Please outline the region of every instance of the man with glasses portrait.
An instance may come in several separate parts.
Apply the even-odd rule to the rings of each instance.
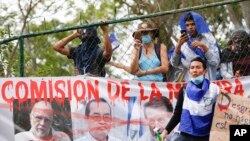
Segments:
[[[109,104],[104,98],[100,98],[98,101],[95,99],[92,100],[87,103],[85,111],[85,116],[88,124],[89,130],[84,136],[77,139],[74,141],[121,141],[121,139],[119,139],[110,135],[109,134],[112,127],[113,122],[112,117],[112,112],[111,108]]]
[[[30,130],[25,132],[21,132],[15,135],[15,141],[71,141],[69,137],[66,133],[59,131],[57,131],[52,128],[53,120],[53,116],[54,112],[52,107],[50,103],[48,102],[42,101],[40,101],[35,104],[34,105],[31,111],[30,116],[30,122],[31,126]]]
[[[150,133],[145,132],[141,138],[138,140],[143,141],[157,141],[157,136],[155,132],[153,131],[157,129],[160,134],[164,129],[168,122],[168,117],[170,118],[172,114],[173,110],[173,109],[172,105],[167,97],[163,96],[159,99],[156,97],[149,101],[144,104],[144,112],[146,124],[149,128],[149,131]]]

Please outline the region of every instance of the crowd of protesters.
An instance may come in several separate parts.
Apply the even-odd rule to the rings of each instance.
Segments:
[[[155,27],[153,23],[149,22],[144,22],[140,23],[135,31],[132,35],[134,42],[133,50],[131,58],[131,64],[128,66],[115,62],[111,61],[112,51],[112,46],[108,35],[109,31],[108,25],[102,25],[104,47],[102,48],[97,45],[101,42],[97,34],[96,27],[91,27],[84,30],[78,30],[71,35],[62,39],[54,44],[54,49],[69,58],[74,60],[77,75],[78,74],[90,74],[96,76],[105,76],[105,71],[104,67],[107,63],[135,75],[135,80],[143,81],[166,82],[174,81],[165,76],[171,68],[179,69],[179,72],[173,80],[187,82],[187,86],[183,87],[179,90],[178,100],[175,109],[174,114],[169,123],[164,125],[166,128],[161,130],[161,139],[165,139],[177,124],[180,124],[179,131],[181,132],[172,140],[183,141],[192,140],[209,141],[209,134],[212,122],[213,112],[213,106],[220,91],[219,87],[210,81],[222,79],[233,79],[238,77],[250,75],[250,66],[249,61],[250,57],[249,34],[244,30],[236,30],[231,34],[226,47],[219,46],[218,42],[210,30],[203,16],[198,13],[190,11],[183,14],[179,20],[179,25],[181,29],[181,34],[175,46],[169,52],[165,45],[157,42],[159,37],[159,29]],[[78,37],[81,39],[81,43],[77,48],[64,47],[71,41]],[[209,109],[205,112],[202,110],[206,104],[201,102],[203,97],[210,98],[212,102],[209,105]],[[151,130],[152,136],[154,139],[153,127]],[[129,102],[137,100],[132,97]]]
[[[113,52],[111,43],[109,36],[109,29],[107,24],[103,24],[101,28],[103,32],[103,47],[98,46],[101,42],[101,41],[97,33],[97,27],[91,27],[84,29],[79,29],[70,35],[55,43],[53,49],[73,60],[75,65],[75,74],[78,75],[89,74],[93,76],[99,76],[104,77],[106,73],[105,68],[105,64],[109,63],[111,65],[125,70],[135,76],[135,80],[146,81],[170,82],[175,81],[171,79],[172,75],[165,75],[172,69],[180,69],[178,75],[173,74],[175,80],[182,81],[186,82],[190,80],[190,76],[188,73],[189,66],[192,59],[199,57],[206,61],[207,69],[206,77],[210,80],[229,79],[241,76],[248,76],[250,71],[249,68],[249,61],[246,61],[250,58],[249,43],[249,34],[244,30],[239,29],[234,31],[229,38],[226,47],[219,46],[218,42],[215,38],[210,30],[208,25],[203,17],[198,13],[190,11],[183,14],[179,20],[179,25],[181,29],[181,35],[178,39],[177,43],[169,52],[167,48],[164,44],[158,42],[160,30],[151,22],[143,22],[138,25],[137,30],[134,31],[132,36],[134,40],[134,47],[131,58],[131,64],[128,66],[116,62],[110,61]],[[74,48],[67,46],[68,43],[77,38],[81,38],[81,44]]]

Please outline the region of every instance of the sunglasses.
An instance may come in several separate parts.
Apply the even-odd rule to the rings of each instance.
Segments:
[[[141,31],[141,34],[143,35],[147,35],[151,32],[149,31]]]

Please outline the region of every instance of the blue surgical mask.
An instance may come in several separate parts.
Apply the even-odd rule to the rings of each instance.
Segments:
[[[148,34],[147,35],[143,35],[142,34],[141,39],[144,44],[150,44],[151,40],[152,40],[150,35]]]
[[[200,76],[193,78],[191,78],[191,80],[194,84],[198,85],[202,83],[204,79],[204,75],[200,75]]]

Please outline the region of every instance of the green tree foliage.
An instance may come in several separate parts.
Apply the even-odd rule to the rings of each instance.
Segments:
[[[238,4],[234,4],[223,6],[218,6],[214,7],[206,8],[196,11],[204,16],[210,27],[214,35],[219,35],[218,40],[226,40],[221,38],[222,32],[227,38],[231,34],[232,30],[239,28],[244,28],[242,24],[242,19],[247,21],[248,17],[243,17],[242,13],[246,12],[239,3]],[[144,15],[157,12],[174,10],[177,9],[190,7],[207,4],[215,2],[221,2],[221,0],[194,0],[190,1],[184,0],[158,0],[154,1],[148,0],[143,0],[133,1],[133,3],[129,2],[125,0],[116,0],[117,3],[119,3],[119,7],[126,7],[131,15]],[[178,20],[182,13],[173,14],[154,18],[145,20],[150,20],[154,22],[160,30],[160,42],[164,43],[169,47],[173,46],[172,45],[170,38],[171,37],[177,40],[178,37],[176,36],[178,32],[176,27],[178,26]],[[228,28],[231,21],[236,28]],[[250,2],[245,1],[244,4],[250,6]]]
[[[79,7],[75,1],[68,1],[60,0],[61,2],[64,1],[65,6],[60,6],[56,0],[50,1],[39,0],[31,1],[33,0],[25,1],[16,0],[16,4],[17,10],[12,11],[12,13],[6,13],[4,16],[5,21],[1,19],[0,22],[2,23],[4,31],[8,30],[7,29],[7,25],[10,26],[11,30],[15,30],[14,35],[22,34],[26,34],[48,30],[58,29],[60,28],[74,26],[78,24],[85,24],[97,22],[102,20],[109,19],[113,18],[114,9],[114,5],[111,1],[107,0],[100,2],[92,2],[87,0],[82,3],[86,4],[82,6],[87,8],[86,9]],[[65,37],[74,31],[69,31],[67,32],[47,35],[29,38],[24,38],[25,56],[25,76],[72,76],[74,72],[73,66],[73,62],[66,57],[56,52],[52,48],[53,44],[57,41]],[[5,64],[1,60],[1,75],[4,71],[8,73],[4,76],[18,76],[19,72],[18,69],[19,65],[18,58],[19,55],[18,50],[18,46],[17,41],[14,45],[11,41],[12,45],[12,48],[8,48],[8,54],[0,57],[5,58]],[[43,15],[39,13],[45,13],[50,11],[51,16],[58,13],[63,7],[66,14],[65,16],[73,16],[73,21],[63,21],[64,17],[57,17],[56,19],[47,21],[45,18],[39,22],[36,22],[36,19]],[[80,40],[75,40],[68,46],[77,46],[80,42]],[[7,45],[1,45],[1,55],[4,48],[3,46],[9,46]],[[7,69],[5,65],[11,62],[11,65]],[[7,5],[4,4],[0,7],[7,9]],[[16,29],[16,24],[8,24],[12,22],[13,23],[20,23]],[[1,36],[1,40],[2,38],[7,35],[5,34]],[[12,21],[10,18],[14,18],[15,22]],[[6,71],[11,70],[13,71]]]
[[[11,53],[11,52],[15,46],[16,43],[14,42],[7,42],[9,43],[1,44],[0,47],[0,77],[6,77],[9,71],[10,76],[14,76],[16,74],[13,72],[18,71],[18,55],[14,56],[15,59],[12,61],[11,62],[9,61],[8,60]],[[5,28],[1,29],[0,27],[0,40],[4,39],[10,36],[10,33],[6,30],[9,28],[3,29]],[[11,64],[16,64],[14,65],[9,65]],[[11,66],[13,67],[10,67]]]
[[[26,64],[25,68],[26,76],[58,76],[73,75],[73,70],[72,66],[71,61],[68,60],[64,58],[66,56],[63,56],[54,51],[52,47],[54,42],[55,44],[56,40],[58,40],[62,38],[69,33],[61,33],[57,34],[53,34],[44,36],[40,36],[26,39],[25,41],[26,43],[25,49],[27,54],[25,60]],[[40,25],[31,25],[29,26],[30,32],[39,31],[45,27],[49,29],[57,28],[53,26],[56,25],[64,25],[57,20],[53,20],[49,22],[44,22]]]

